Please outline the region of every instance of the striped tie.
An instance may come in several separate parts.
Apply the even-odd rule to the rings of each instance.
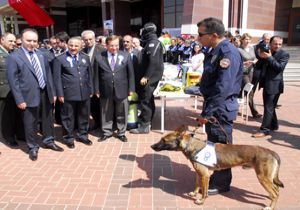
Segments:
[[[110,66],[112,70],[113,72],[114,70],[115,64],[115,60],[114,55],[113,53],[112,56]]]
[[[29,52],[30,57],[31,61],[31,63],[35,71],[36,76],[38,80],[39,85],[41,89],[44,89],[46,85],[43,77],[43,73],[38,64],[36,58],[35,60],[34,54],[33,52]]]

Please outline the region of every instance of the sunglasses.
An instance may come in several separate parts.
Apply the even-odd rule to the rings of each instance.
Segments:
[[[210,33],[204,33],[198,32],[198,36],[201,37],[208,34],[212,34]]]

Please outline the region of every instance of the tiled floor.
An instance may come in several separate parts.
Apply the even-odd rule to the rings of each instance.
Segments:
[[[190,164],[183,154],[179,152],[164,152],[156,153],[149,146],[161,138],[160,127],[160,105],[158,100],[156,113],[152,132],[147,135],[132,135],[128,134],[129,142],[125,144],[114,138],[101,143],[97,142],[97,132],[92,133],[91,138],[94,144],[88,147],[76,141],[76,148],[72,150],[58,142],[66,150],[62,153],[40,148],[38,161],[32,162],[26,153],[26,147],[24,142],[20,142],[21,146],[16,149],[11,149],[4,144],[0,143],[0,149],[2,153],[0,157],[0,209],[7,209],[58,210],[62,209],[73,210],[95,209],[100,210],[181,210],[185,209],[222,210],[256,210],[260,209],[270,202],[264,189],[260,186],[253,170],[233,169],[233,179],[231,191],[222,195],[210,196],[203,206],[198,206],[193,203],[193,199],[186,197],[184,193],[191,191],[194,184],[195,174]],[[251,134],[260,127],[260,120],[255,120],[250,117],[247,126],[243,123],[240,117],[236,121],[234,133],[234,143],[239,144],[261,145],[277,152],[281,158],[280,178],[286,187],[281,190],[277,209],[284,210],[293,210],[300,209],[300,149],[300,83],[287,83],[285,87],[285,93],[281,95],[279,103],[283,106],[276,110],[280,121],[280,129],[271,136],[260,139],[252,139]],[[182,124],[189,125],[191,130],[195,124],[194,120],[200,111],[194,112],[193,107],[193,100],[167,101],[166,120],[165,128],[167,132]],[[262,109],[261,91],[256,93],[256,101],[261,114]],[[57,128],[58,139],[61,140],[61,130]],[[199,138],[205,138],[204,134],[198,133]]]

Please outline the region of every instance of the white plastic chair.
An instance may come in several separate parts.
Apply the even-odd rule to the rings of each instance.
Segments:
[[[242,98],[238,98],[238,103],[241,110],[242,110],[241,115],[244,120],[244,113],[245,115],[245,121],[247,124],[248,120],[248,109],[249,99],[249,95],[253,88],[253,84],[249,83],[247,83],[244,87],[242,93]],[[246,91],[246,96],[245,94]]]

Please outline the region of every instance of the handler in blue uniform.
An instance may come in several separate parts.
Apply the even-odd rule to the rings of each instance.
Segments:
[[[224,26],[221,20],[214,18],[206,18],[197,24],[198,28],[199,40],[203,45],[210,48],[210,50],[207,54],[204,61],[204,71],[201,79],[200,88],[204,98],[203,110],[199,119],[200,124],[206,123],[206,130],[208,141],[216,143],[232,144],[232,138],[233,122],[236,118],[238,110],[238,105],[237,98],[240,91],[243,73],[242,68],[242,62],[241,57],[237,49],[228,41],[224,38],[225,30]],[[210,178],[209,189],[208,193],[211,195],[229,191],[232,177],[231,169],[225,169],[227,170],[215,171]],[[217,122],[212,122],[209,120],[213,116]]]

